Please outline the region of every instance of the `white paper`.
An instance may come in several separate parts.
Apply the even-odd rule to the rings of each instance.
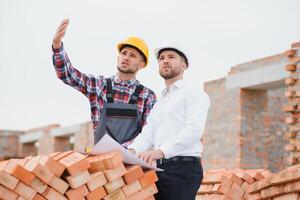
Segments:
[[[158,171],[162,171],[164,170],[155,167],[138,158],[138,157],[128,150],[126,149],[121,145],[113,139],[107,134],[106,133],[94,147],[90,153],[91,154],[100,154],[109,152],[113,150],[119,150],[123,155],[124,159],[124,163],[129,164],[135,165],[139,165],[144,168],[151,169]]]

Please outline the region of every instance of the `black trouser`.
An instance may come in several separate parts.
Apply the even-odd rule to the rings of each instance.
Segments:
[[[155,183],[158,189],[158,193],[154,196],[156,200],[195,200],[196,194],[199,188],[203,178],[203,171],[202,166],[200,160],[186,161],[182,161],[178,160],[174,161],[169,161],[169,160],[165,163],[157,163],[157,167],[166,170],[162,172],[157,172],[159,180]]]

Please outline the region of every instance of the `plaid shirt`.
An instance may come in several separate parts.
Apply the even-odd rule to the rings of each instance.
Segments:
[[[93,124],[93,128],[94,132],[95,132],[99,123],[99,118],[102,111],[104,105],[107,101],[106,96],[107,89],[106,88],[106,81],[104,76],[99,76],[89,75],[82,73],[72,66],[72,65],[62,45],[61,49],[53,49],[53,64],[55,68],[57,76],[60,79],[66,84],[76,89],[85,95],[89,99],[91,112],[91,119]],[[124,81],[120,80],[118,76],[115,75],[111,77],[112,81],[112,88],[114,91],[114,103],[126,104],[129,102],[130,98],[139,82],[138,80],[134,79],[128,81]],[[145,87],[140,93],[138,100],[138,108],[142,115],[142,124],[145,125],[147,116],[154,105],[156,101],[156,97],[153,91]],[[132,141],[122,144],[127,147]]]

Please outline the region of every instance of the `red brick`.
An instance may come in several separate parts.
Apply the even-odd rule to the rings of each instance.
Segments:
[[[32,181],[30,185],[31,189],[32,188],[37,192],[41,194],[42,193],[46,190],[48,186],[46,185],[48,184],[46,184],[39,179],[35,177]]]
[[[279,185],[281,186],[275,186],[265,189],[261,190],[261,198],[268,198],[276,196],[282,193],[283,193],[284,189],[283,185]]]
[[[151,196],[145,199],[146,200],[155,200],[154,196]]]
[[[155,184],[153,184],[149,186],[134,194],[126,198],[128,200],[132,200],[145,199],[152,196],[153,195],[158,192]]]
[[[291,182],[284,185],[284,191],[285,193],[298,192],[300,191],[300,181],[293,181],[295,182]]]
[[[247,192],[250,186],[251,185],[246,182],[244,182],[241,187]]]
[[[64,194],[67,190],[69,187],[68,183],[65,182],[65,181],[58,177],[54,177],[52,181],[51,181],[49,185],[57,191],[61,193],[62,194]]]
[[[285,84],[288,85],[294,85],[296,83],[297,79],[290,77],[289,77],[285,79]]]
[[[63,152],[56,154],[56,153],[51,155],[51,158],[56,161],[58,161],[73,153],[75,151],[65,151],[67,152]]]
[[[283,194],[277,197],[274,197],[273,200],[298,200],[299,195],[297,193],[294,193],[290,194]]]
[[[142,190],[142,188],[138,180],[136,180],[136,181],[128,185],[123,186],[122,189],[123,192],[126,197],[127,197],[141,190]]]
[[[106,178],[108,181],[109,182],[113,181],[119,178],[125,174],[126,173],[126,169],[123,163],[120,164],[120,165],[113,169],[111,169],[104,171],[104,174]]]
[[[249,184],[251,184],[255,182],[254,178],[253,178],[248,174],[245,172],[239,172],[241,173],[236,173],[237,176],[241,178],[241,179],[245,181]]]
[[[46,198],[39,194],[36,194],[34,198],[32,199],[35,200],[48,200]]]
[[[296,132],[286,132],[285,134],[285,138],[288,139],[294,138],[298,135],[297,134]]]
[[[15,190],[16,193],[29,200],[32,200],[35,196],[37,192],[30,187],[25,184],[21,182],[20,181]]]
[[[108,194],[111,194],[121,188],[121,187],[125,185],[125,183],[122,177],[119,178],[111,182],[109,182],[106,184],[104,186]]]
[[[52,159],[56,156],[62,153],[63,152],[53,152],[49,154],[49,157],[53,158]]]
[[[124,160],[123,156],[121,152],[116,150],[117,151],[114,151],[106,153],[93,156],[89,157],[89,162],[91,163],[91,167],[90,172],[92,173],[105,170],[112,169],[113,169],[119,166]]]
[[[65,166],[69,174],[72,176],[76,175],[86,170],[90,167],[90,165],[89,163],[86,155],[83,155],[77,152],[74,152],[64,158],[58,161]]]
[[[39,163],[43,166],[47,167],[51,171],[58,177],[60,177],[63,173],[65,169],[65,166],[60,163],[57,161],[48,156],[41,156],[40,161],[39,159]]]
[[[6,166],[3,170],[14,176],[25,183],[29,185],[30,185],[33,180],[35,177],[34,175],[23,167],[22,167],[18,164],[18,160],[14,159],[12,159],[8,161]]]
[[[245,195],[248,197],[245,199],[250,200],[260,200],[261,198],[261,197],[260,193],[251,193],[253,194],[249,194]]]
[[[298,173],[298,176],[294,176],[296,175],[295,171],[289,170],[285,170],[283,171],[282,171],[277,174],[274,177],[271,182],[273,185],[276,184],[281,184],[289,182],[295,179],[295,178],[300,178],[300,177],[299,177],[300,173]]]
[[[225,176],[230,179],[233,183],[235,183],[240,186],[241,186],[243,182],[241,178],[240,178],[236,175],[233,173],[226,173]]]
[[[4,199],[2,200],[6,199],[13,200],[17,200],[18,196],[18,194],[16,194],[16,193],[1,185],[0,186],[0,198]]]
[[[297,67],[295,64],[289,64],[285,66],[285,70],[287,71],[291,71],[292,72],[296,71]]]
[[[295,55],[297,51],[293,49],[291,49],[287,50],[284,54],[286,55],[284,56],[291,57]]]
[[[50,183],[54,177],[54,175],[48,168],[43,166],[40,164],[39,163],[40,156],[37,156],[28,161],[25,166],[24,166],[26,170],[30,171],[32,173],[40,179],[47,184],[51,184]]]
[[[4,187],[5,186],[10,189],[13,190],[15,189],[19,181],[18,179],[8,173],[4,171],[0,171],[0,185],[1,183]]]
[[[236,184],[238,183],[233,183],[233,185],[231,187],[231,192],[232,192],[230,196],[235,200],[235,199],[237,200],[242,199],[243,195],[245,194],[245,190],[241,187],[241,185]]]
[[[87,200],[98,200],[104,198],[107,194],[104,188],[105,187],[100,187],[98,188],[92,192],[90,193],[86,196]]]
[[[67,176],[66,179],[68,182],[70,186],[70,187],[74,189],[79,187],[85,184],[89,181],[90,181],[92,177],[90,175],[88,171],[87,170],[77,175],[73,176]]]
[[[142,188],[144,188],[151,185],[157,181],[158,181],[158,178],[155,171],[154,170],[150,170],[145,172],[144,171],[144,175],[140,180],[139,178],[140,185],[141,183]]]
[[[223,175],[221,178],[221,184],[222,186],[226,186],[226,187],[230,188],[233,183],[233,181],[227,176]]]
[[[221,183],[221,179],[223,175],[224,171],[220,171],[222,172],[211,172],[205,173],[203,179],[202,183],[205,184],[210,184]]]
[[[90,173],[92,173],[101,172],[106,170],[104,163],[104,158],[99,156],[90,156],[92,157],[88,157],[88,160],[90,164],[90,168],[88,169]]]
[[[111,194],[105,197],[104,196],[104,200],[126,200],[125,196],[121,190],[120,189]]]
[[[210,190],[214,193],[221,193],[221,184],[214,184],[212,190]],[[201,186],[200,187],[201,189]]]
[[[300,48],[300,42],[295,42],[291,44],[291,47],[292,49],[296,48]]]
[[[46,195],[45,196],[47,199],[52,200],[67,200],[67,198],[54,189],[53,188],[49,188],[49,190],[48,190]]]
[[[106,184],[107,182],[107,181],[103,172],[96,172],[98,173],[91,174],[92,179],[91,180],[87,182],[87,186],[90,192],[91,192],[100,187]]]
[[[142,169],[141,166],[137,165],[133,166],[130,166],[126,167],[126,175],[125,173],[123,177],[125,182],[125,183],[129,185],[130,184],[141,178],[144,174]]]
[[[285,92],[285,97],[290,98],[294,97],[295,93],[295,91],[291,90],[289,90]]]
[[[199,194],[203,194],[212,193],[213,187],[215,185],[209,184],[210,185],[206,184],[201,184],[201,185],[198,191]]]
[[[69,199],[81,199],[88,195],[89,193],[87,187],[84,185],[80,186],[79,188],[73,189],[68,190],[65,194]]]
[[[253,178],[258,181],[259,181],[265,178],[265,177],[261,175],[261,173],[256,170],[246,170],[247,175],[248,174]]]

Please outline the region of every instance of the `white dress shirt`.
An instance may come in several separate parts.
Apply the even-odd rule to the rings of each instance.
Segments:
[[[165,88],[162,92],[162,95],[152,109],[147,119],[147,123],[143,128],[141,132],[129,147],[134,149],[138,153],[154,148],[155,149],[160,149],[164,154],[166,159],[176,156],[192,156],[201,157],[203,149],[203,146],[201,140],[204,130],[208,109],[210,105],[210,101],[208,95],[200,88],[191,86],[182,79],[172,84],[169,89]]]

